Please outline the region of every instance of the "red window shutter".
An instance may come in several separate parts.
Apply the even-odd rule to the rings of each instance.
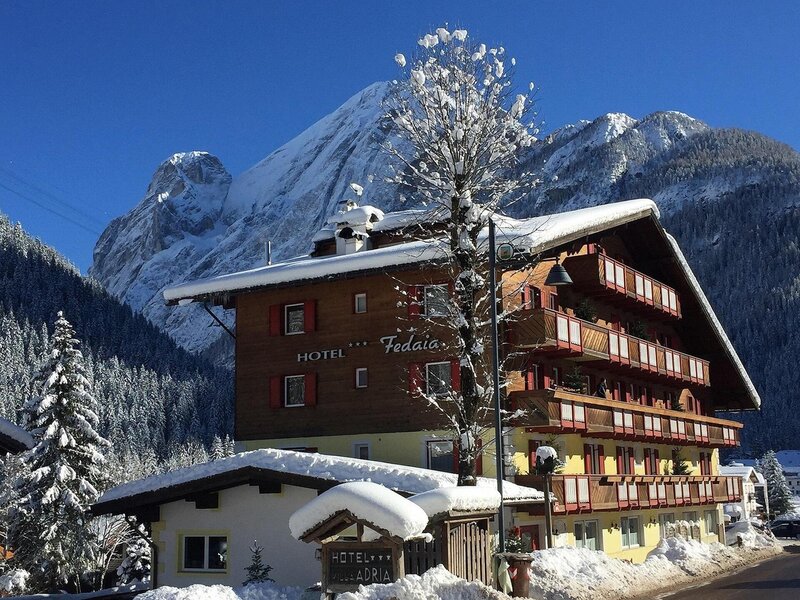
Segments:
[[[304,377],[305,391],[304,400],[305,406],[316,406],[317,402],[317,373],[306,373]]]
[[[659,450],[654,450],[655,466],[655,473],[653,474],[659,474],[660,468],[660,463]]]
[[[601,443],[598,446],[598,456],[599,468],[600,474],[605,474],[605,462],[604,447]]]
[[[645,475],[652,475],[651,468],[651,449],[644,449],[644,457]]]
[[[536,467],[536,452],[537,448],[541,445],[541,441],[530,439],[528,441],[529,467],[529,473],[535,473]]]
[[[629,469],[628,473],[632,474],[635,473],[635,459],[634,450],[633,446],[628,448],[629,455],[628,460],[629,458]]]
[[[483,475],[483,466],[482,461],[483,457],[482,448],[482,439],[477,439],[476,442],[477,451],[476,458],[476,475],[481,476]]]
[[[421,287],[419,286],[407,286],[407,298],[408,318],[415,318],[419,316],[421,311],[420,303]]]
[[[460,362],[459,359],[452,359],[451,362],[451,386],[453,390],[457,392],[460,391],[461,387]]]
[[[632,399],[631,398],[632,384],[630,384],[626,386],[625,391],[625,402],[630,403]]]
[[[422,391],[423,383],[421,368],[420,363],[409,363],[408,370],[409,390],[411,394],[416,394]]]
[[[271,305],[269,309],[269,336],[278,336],[282,334],[281,319],[281,305]]]
[[[534,370],[530,369],[525,372],[525,390],[532,390],[536,389],[535,384],[536,386],[535,379],[535,375]]]
[[[624,467],[623,456],[623,448],[617,445],[616,450],[617,473],[621,474],[625,473]]]
[[[521,309],[526,310],[531,308],[531,292],[530,287],[526,285],[522,287],[521,294]]]
[[[585,473],[592,473],[592,446],[589,444],[584,444],[584,459]]]
[[[273,376],[270,378],[269,401],[269,406],[273,409],[278,409],[283,406],[282,389],[282,376]]]
[[[304,302],[304,332],[309,333],[316,330],[316,300],[309,300]]]

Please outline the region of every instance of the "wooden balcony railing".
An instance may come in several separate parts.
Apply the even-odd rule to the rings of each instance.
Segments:
[[[564,265],[575,284],[590,293],[602,295],[610,300],[621,299],[630,307],[646,307],[651,314],[663,317],[681,318],[681,310],[679,298],[674,289],[620,262],[602,254],[595,253],[569,257],[564,260]]]
[[[576,355],[608,361],[611,366],[621,369],[634,368],[649,376],[689,382],[710,386],[709,362],[705,360],[632,336],[609,329],[555,310],[541,308],[520,311],[509,325],[510,343],[518,349],[534,349]]]
[[[680,507],[741,501],[741,479],[737,477],[709,476],[643,475],[620,475],[558,474],[552,476],[551,490],[556,498],[552,506],[554,514],[563,514],[614,510]],[[543,475],[517,475],[514,481],[518,484],[543,489]],[[544,511],[543,505],[532,505],[527,508],[537,514]]]
[[[612,400],[557,389],[550,390],[513,391],[508,394],[511,410],[522,409],[528,414],[517,422],[531,431],[564,433],[569,432],[579,432],[592,437],[633,440],[674,445],[689,445],[703,447],[739,447],[741,423],[708,416]]]

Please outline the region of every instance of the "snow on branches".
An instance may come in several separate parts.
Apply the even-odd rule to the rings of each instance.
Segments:
[[[9,533],[14,551],[14,562],[31,572],[31,584],[40,589],[47,589],[71,580],[79,585],[79,575],[93,561],[97,550],[95,536],[88,524],[87,508],[98,498],[98,489],[103,483],[104,454],[110,444],[96,432],[99,423],[97,405],[86,376],[81,353],[71,325],[59,311],[49,355],[37,378],[38,394],[32,396],[23,406],[24,421],[35,441],[34,447],[18,457],[26,468],[15,484],[17,500],[10,515]]]
[[[411,150],[405,152],[402,145],[390,145],[385,148],[401,162],[391,181],[416,190],[426,202],[460,210],[467,224],[485,223],[485,218],[501,205],[513,200],[535,183],[527,174],[515,177],[497,177],[502,173],[510,173],[518,161],[519,152],[533,143],[536,131],[532,122],[530,91],[515,93],[513,85],[513,59],[507,59],[505,48],[490,48],[470,41],[465,30],[448,31],[440,28],[420,39],[418,56],[408,64],[405,55],[397,54],[395,60],[407,77],[397,83],[393,94],[387,102],[388,117],[400,131],[401,137],[410,142]]]
[[[451,423],[459,454],[459,484],[474,484],[478,441],[492,410],[491,362],[487,350],[491,345],[488,314],[495,294],[486,286],[488,269],[486,247],[479,248],[479,236],[495,212],[527,193],[536,182],[529,174],[516,172],[520,154],[535,141],[530,92],[515,92],[512,80],[515,61],[507,57],[505,49],[472,42],[466,30],[441,28],[420,38],[416,55],[411,61],[399,53],[394,60],[404,73],[386,102],[387,118],[394,126],[400,139],[383,147],[397,161],[389,181],[417,196],[417,200],[432,209],[443,226],[452,261],[447,269],[450,286],[427,286],[424,294],[446,291],[446,298],[422,298],[423,303],[431,299],[434,312],[419,311],[433,329],[448,327],[454,341],[444,350],[456,357],[450,372],[439,362],[438,371],[425,373],[426,385],[412,391],[423,398]],[[419,223],[422,237],[431,232],[430,223]],[[407,298],[407,303],[419,302],[419,298]],[[441,384],[446,377],[451,386]]]

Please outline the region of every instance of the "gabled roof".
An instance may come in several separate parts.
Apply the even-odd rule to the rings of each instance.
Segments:
[[[747,466],[740,464],[731,464],[733,465],[721,466],[719,468],[720,475],[729,476],[736,476],[745,479],[749,479],[754,481],[758,481],[758,474],[752,466]]]
[[[260,449],[123,484],[104,493],[92,508],[95,514],[132,512],[140,508],[162,504],[204,493],[249,484],[281,483],[325,491],[338,484],[353,481],[371,481],[404,495],[411,495],[438,488],[455,486],[458,480],[455,474],[368,460],[276,449]],[[541,491],[504,481],[504,498],[507,503],[522,503],[529,504],[542,502],[544,497]],[[477,485],[496,488],[496,480],[480,477]]]
[[[17,453],[34,447],[34,441],[29,432],[5,419],[0,418],[0,455],[7,453]]]

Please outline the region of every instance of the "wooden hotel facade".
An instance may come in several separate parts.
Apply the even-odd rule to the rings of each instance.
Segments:
[[[740,499],[739,480],[719,476],[719,449],[739,445],[741,424],[714,417],[716,411],[758,409],[760,399],[675,243],[662,228],[652,201],[636,200],[513,223],[514,237],[505,241],[524,246],[523,255],[538,257],[501,270],[503,310],[514,314],[501,331],[506,407],[521,415],[507,431],[509,478],[536,488],[542,484],[531,468],[538,445],[554,445],[565,466],[554,478],[554,531],[557,543],[604,549],[608,554],[639,561],[654,547],[669,523],[687,520],[695,537],[715,541],[721,533],[721,503]],[[316,237],[311,256],[167,289],[167,302],[205,301],[236,310],[236,439],[246,450],[267,447],[299,449],[446,470],[455,467],[455,446],[439,415],[414,396],[418,388],[431,392],[459,386],[459,362],[447,352],[448,330],[434,318],[453,290],[433,244],[406,241],[399,228],[418,227],[419,212],[390,215],[362,206],[334,217]],[[514,522],[531,547],[543,547],[544,530],[541,506],[515,509]],[[552,263],[537,258],[559,258],[574,284],[556,288],[543,284]],[[487,442],[486,455],[477,465],[484,475],[494,475],[494,450]],[[673,474],[679,462],[688,466],[687,474]]]

